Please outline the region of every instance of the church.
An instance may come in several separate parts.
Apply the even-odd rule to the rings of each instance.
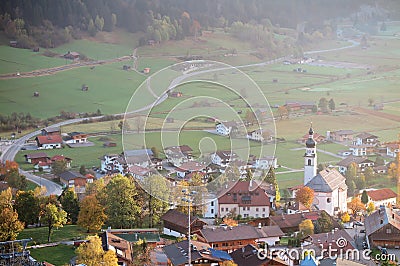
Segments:
[[[337,171],[339,170],[327,168],[317,173],[317,155],[316,142],[313,137],[314,133],[312,125],[309,130],[309,136],[305,144],[306,146],[306,151],[304,155],[304,185],[314,190],[314,200],[313,205],[321,210],[325,210],[328,214],[333,215],[337,214],[339,212],[343,212],[347,211],[347,186],[345,182],[346,178]]]

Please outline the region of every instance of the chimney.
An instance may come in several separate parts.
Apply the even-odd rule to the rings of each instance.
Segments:
[[[241,249],[243,254],[245,251],[245,247],[241,247],[243,248]]]
[[[252,187],[252,182],[254,181],[250,180],[249,186]]]
[[[261,227],[261,223],[258,223],[258,229],[261,229],[262,225]]]
[[[283,213],[282,214],[282,220],[285,220],[285,217]]]

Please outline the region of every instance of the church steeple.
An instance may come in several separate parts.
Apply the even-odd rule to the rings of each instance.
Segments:
[[[305,162],[304,167],[304,185],[306,185],[317,173],[317,158],[316,147],[316,143],[314,139],[314,131],[312,127],[312,123],[311,123],[309,131],[309,136],[305,144],[306,144],[306,151],[304,155]]]

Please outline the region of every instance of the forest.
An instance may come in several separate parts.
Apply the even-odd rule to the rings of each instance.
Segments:
[[[145,32],[146,34],[141,40],[140,44],[145,44],[149,39],[157,41],[182,39],[188,36],[194,36],[201,34],[200,30],[207,30],[213,27],[228,28],[239,23],[257,25],[266,25],[271,24],[278,27],[299,28],[310,34],[316,30],[324,30],[327,22],[334,24],[336,20],[356,14],[364,7],[363,13],[355,16],[353,20],[360,24],[366,22],[371,24],[388,19],[395,19],[400,15],[392,11],[400,9],[390,8],[399,5],[395,0],[356,0],[352,1],[342,0],[323,0],[319,1],[301,0],[266,1],[256,0],[243,1],[237,0],[205,0],[201,1],[191,0],[61,0],[3,0],[0,5],[0,30],[4,31],[8,39],[18,40],[18,46],[22,48],[30,48],[38,46],[50,48],[82,37],[82,34],[89,33],[92,37],[99,31],[113,31],[116,27],[125,29],[130,32]],[[364,8],[371,5],[372,9]]]

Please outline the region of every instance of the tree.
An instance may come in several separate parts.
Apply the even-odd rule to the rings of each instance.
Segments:
[[[277,112],[278,112],[278,116],[279,116],[281,120],[285,117],[289,118],[289,112],[286,106],[279,106]]]
[[[384,159],[383,160],[382,156],[378,155],[376,158],[375,163],[376,166],[380,166],[385,164]]]
[[[345,223],[349,222],[350,220],[350,216],[346,211],[341,217],[342,222]]]
[[[238,222],[237,221],[233,219],[228,217],[224,217],[222,222],[228,226],[238,226]]]
[[[60,197],[60,202],[62,206],[62,208],[66,211],[67,215],[67,221],[73,223],[71,224],[76,224],[78,217],[80,207],[79,206],[79,201],[72,187],[68,189],[64,190]]]
[[[104,26],[104,18],[100,17],[97,15],[95,19],[95,22],[94,23],[98,31],[102,31]]]
[[[375,209],[375,206],[373,202],[372,201],[368,203],[366,210],[368,214],[368,215],[372,213]]]
[[[138,218],[140,215],[142,205],[137,197],[137,191],[132,178],[125,177],[119,174],[112,178],[110,182],[106,186],[104,191],[106,196],[105,200],[106,214],[108,218],[107,224],[113,227],[118,228],[132,228],[138,220]]]
[[[81,165],[79,171],[80,174],[82,175],[86,175],[87,171],[86,170],[85,165]]]
[[[393,179],[391,180],[396,180],[397,178],[397,172],[398,168],[395,162],[391,162],[388,167],[388,178]]]
[[[332,97],[329,101],[328,106],[329,104],[329,109],[331,110],[335,110],[336,106],[335,107],[335,103]]]
[[[318,105],[318,106],[321,110],[323,112],[327,112],[328,110],[328,101],[325,97],[321,97],[323,98],[320,98]]]
[[[142,130],[144,131],[144,127],[145,123],[144,119],[140,116],[137,116],[134,121],[134,124],[136,128],[137,133],[139,133],[141,129]],[[125,127],[128,123],[125,120],[126,124],[125,122]],[[128,130],[128,128],[124,128],[126,129],[124,130]]]
[[[239,266],[237,264],[230,260],[226,260],[222,262],[221,266]]]
[[[112,30],[114,30],[117,24],[117,15],[113,13],[112,12],[111,18],[112,26]]]
[[[95,195],[90,195],[85,197],[80,204],[80,209],[78,219],[78,225],[84,228],[86,228],[88,233],[91,231],[99,231],[104,224],[107,218],[104,212],[104,208],[99,202]]]
[[[257,119],[253,111],[251,110],[247,110],[246,113],[246,118],[245,118],[248,123],[252,125],[256,122],[257,122]]]
[[[65,160],[59,160],[61,161],[57,161],[53,162],[52,167],[52,173],[56,175],[58,175],[66,171],[67,169],[67,161]]]
[[[368,195],[366,190],[365,189],[362,193],[361,200],[362,203],[366,205],[369,201]]]
[[[305,236],[311,235],[314,234],[314,226],[311,220],[309,219],[305,219],[307,220],[303,220],[299,225],[299,229],[302,235]]]
[[[314,199],[314,190],[306,186],[305,186],[301,188],[296,192],[296,201],[301,203],[310,210],[312,203]]]
[[[370,166],[366,168],[364,172],[364,173],[366,180],[371,180],[375,177],[375,173],[372,167],[371,168]]]
[[[372,106],[374,102],[374,99],[370,97],[369,99],[368,97],[368,106]]]
[[[84,265],[91,266],[103,265],[112,266],[118,266],[118,260],[115,251],[109,250],[107,252],[103,250],[101,240],[96,234],[95,236],[88,236],[87,238],[88,242],[83,243],[76,249],[77,259],[77,263],[86,264]]]
[[[16,197],[15,204],[15,208],[18,214],[19,220],[23,222],[24,222],[25,226],[26,227],[37,222],[39,215],[40,208],[39,205],[39,198],[35,196],[34,191],[30,190],[31,191],[18,191]]]
[[[88,28],[88,32],[91,36],[95,36],[97,32],[96,28],[94,24],[93,19],[90,19],[89,21]]]
[[[153,146],[152,148],[151,146],[151,150],[152,152],[154,157],[157,158],[159,157],[159,152],[157,148],[158,147]]]
[[[354,197],[348,205],[348,208],[352,210],[354,216],[356,217],[357,213],[361,211],[366,209],[364,204],[362,203],[360,198],[358,197]]]
[[[24,224],[18,220],[18,213],[12,210],[14,209],[6,207],[0,210],[0,241],[6,241],[15,240],[18,235],[24,228]]]
[[[47,225],[48,229],[48,242],[50,242],[51,238],[52,231],[54,227],[62,227],[67,221],[67,213],[59,207],[57,206],[53,203],[47,203],[44,207],[41,212],[41,221],[42,223]]]
[[[322,211],[319,218],[318,217],[316,224],[317,222],[318,226],[319,232],[315,232],[318,233],[324,233],[329,232],[333,229],[333,225],[331,217],[324,211]]]
[[[18,213],[13,209],[12,202],[12,195],[11,188],[8,188],[0,193],[0,241],[4,241],[15,240],[18,235],[24,228],[24,224],[18,220]]]
[[[357,189],[360,190],[365,189],[366,185],[366,182],[365,175],[361,173],[355,180]]]

